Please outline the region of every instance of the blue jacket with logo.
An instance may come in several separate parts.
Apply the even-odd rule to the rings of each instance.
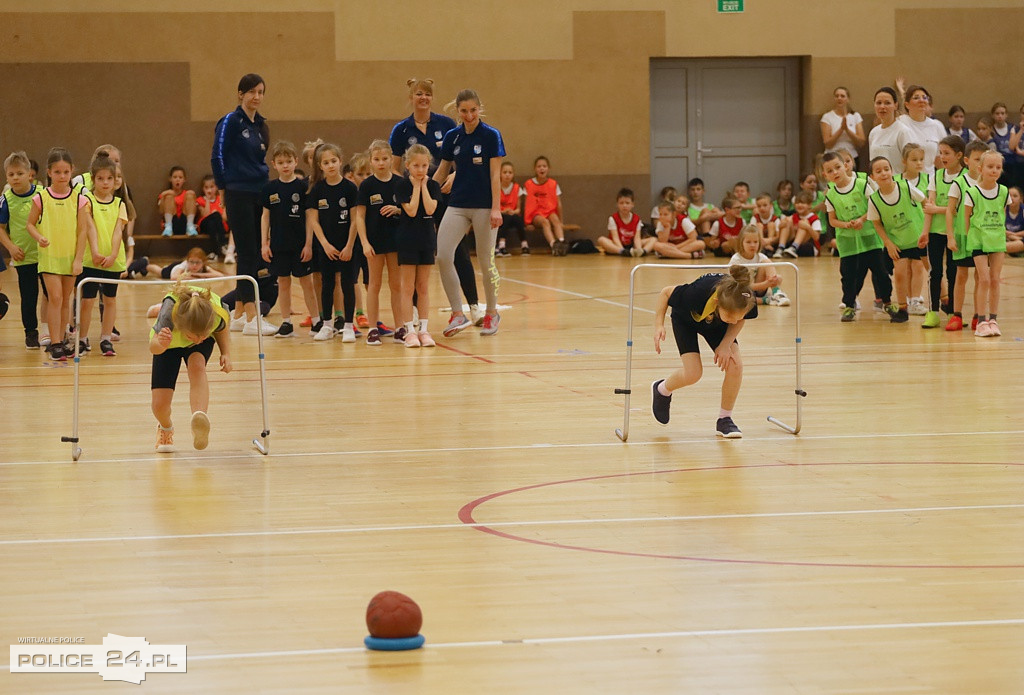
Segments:
[[[267,144],[264,139],[265,119],[257,112],[254,120],[250,120],[240,105],[234,111],[227,114],[217,123],[211,158],[212,170],[217,186],[222,189],[260,193],[269,179],[269,169],[266,162]]]

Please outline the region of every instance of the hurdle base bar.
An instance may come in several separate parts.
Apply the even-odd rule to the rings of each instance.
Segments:
[[[259,436],[263,439],[262,443],[257,439],[253,439],[252,443],[257,450],[263,455],[265,456],[269,454],[269,438],[270,434],[269,430],[264,430]]]

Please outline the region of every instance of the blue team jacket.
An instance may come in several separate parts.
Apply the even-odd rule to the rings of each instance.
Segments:
[[[227,114],[217,123],[211,158],[212,170],[217,186],[222,189],[255,192],[261,192],[268,180],[268,166],[266,162],[267,145],[262,134],[265,119],[257,112],[254,120],[250,120],[240,105],[234,111]]]

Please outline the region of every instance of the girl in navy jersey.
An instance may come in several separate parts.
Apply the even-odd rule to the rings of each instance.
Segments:
[[[306,198],[306,220],[322,249],[318,257],[322,279],[320,321],[313,326],[314,339],[320,341],[331,340],[339,330],[343,333],[343,342],[356,342],[353,325],[355,300],[354,287],[356,267],[352,260],[355,237],[355,230],[351,223],[353,209],[357,201],[357,190],[354,184],[342,177],[342,153],[336,145],[325,143],[318,146],[314,154],[315,167],[311,176],[311,186]]]
[[[399,180],[397,188],[397,200],[402,209],[398,227],[397,246],[401,277],[402,320],[406,329],[405,344],[407,348],[424,347],[434,347],[435,343],[428,331],[429,305],[429,286],[430,272],[433,265],[436,241],[433,220],[440,196],[440,185],[428,177],[431,161],[429,149],[419,144],[408,147],[404,160],[410,177]],[[420,324],[417,330],[413,322],[413,292],[417,295],[416,305]]]
[[[1012,144],[1015,128],[1007,122],[1008,109],[1005,103],[997,102],[992,107],[990,113],[993,122],[992,126],[991,139],[996,151],[1003,155],[1004,168],[999,183],[1008,186],[1013,185],[1012,179],[1017,159],[1015,148]],[[1019,134],[1016,139],[1020,139]]]
[[[491,335],[497,332],[500,319],[497,310],[497,289],[500,279],[494,260],[494,252],[497,230],[502,222],[500,207],[500,169],[505,150],[500,132],[481,121],[482,103],[474,90],[465,89],[458,93],[454,103],[462,124],[445,135],[442,146],[440,165],[432,178],[439,183],[445,181],[454,163],[458,173],[453,183],[450,199],[438,232],[438,259],[444,288],[452,308],[452,316],[443,335],[450,337],[470,324],[462,310],[458,279],[454,264],[455,249],[472,226],[475,230],[477,256],[484,265],[483,270],[487,307],[480,334]]]
[[[730,267],[728,275],[716,273],[704,275],[689,284],[665,287],[659,295],[655,313],[654,343],[656,352],[660,354],[662,341],[667,337],[664,322],[667,309],[672,307],[672,328],[683,366],[664,379],[652,383],[652,409],[656,420],[665,426],[669,421],[672,392],[700,381],[703,372],[697,336],[702,336],[714,353],[714,362],[725,374],[722,386],[721,407],[716,425],[717,436],[739,439],[743,435],[731,418],[742,380],[742,364],[737,337],[746,320],[757,318],[757,306],[749,271],[743,264]]]
[[[385,265],[387,267],[393,317],[397,323],[400,319],[401,279],[399,275],[397,248],[397,226],[401,211],[396,200],[396,190],[400,179],[392,172],[392,151],[388,143],[382,140],[374,140],[368,150],[372,175],[361,183],[358,190],[357,206],[354,211],[354,221],[370,271],[369,284],[367,290],[367,310],[370,328],[367,338],[367,345],[381,345],[381,338],[388,333],[380,319],[379,298]],[[406,335],[405,327],[396,327],[393,337],[394,342],[403,343]]]

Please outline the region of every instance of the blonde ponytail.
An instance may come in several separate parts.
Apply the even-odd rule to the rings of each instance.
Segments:
[[[716,288],[719,308],[728,311],[748,311],[755,303],[754,293],[751,287],[751,276],[748,268],[742,265],[734,265],[729,268],[729,275],[723,278],[717,283]]]
[[[170,294],[175,298],[174,323],[177,330],[195,335],[208,335],[213,332],[217,318],[213,308],[211,294],[209,289],[186,285],[179,280],[170,290]]]

